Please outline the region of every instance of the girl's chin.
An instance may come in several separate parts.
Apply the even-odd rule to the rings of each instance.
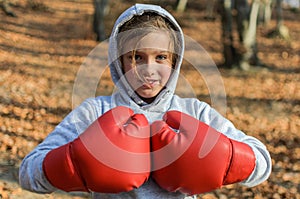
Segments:
[[[139,96],[145,98],[151,98],[156,97],[158,93],[159,93],[161,89],[157,88],[144,88],[142,87],[136,90],[136,91]]]
[[[150,102],[154,101],[155,97],[157,96],[159,92],[153,92],[149,93],[141,92],[137,92],[137,93],[143,101],[147,102],[148,103],[152,103]]]
[[[142,87],[138,88],[135,92],[139,95],[141,99],[148,103],[151,103],[161,91],[162,89],[163,91],[164,87],[159,86],[155,87],[151,88],[152,89],[146,88],[146,89]]]

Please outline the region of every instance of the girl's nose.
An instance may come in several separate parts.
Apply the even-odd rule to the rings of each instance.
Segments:
[[[143,63],[140,67],[140,69],[143,75],[153,75],[155,70],[155,61],[154,61],[151,59],[146,59],[144,63],[144,65]]]

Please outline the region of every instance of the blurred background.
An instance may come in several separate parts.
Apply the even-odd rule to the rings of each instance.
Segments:
[[[108,38],[114,22],[123,11],[135,3],[150,3],[160,5],[172,13],[182,27],[185,35],[189,36],[204,47],[218,67],[224,82],[227,98],[227,110],[224,116],[233,122],[237,128],[261,140],[270,151],[273,163],[273,170],[270,178],[259,186],[248,188],[237,185],[230,185],[210,193],[199,195],[199,198],[210,199],[253,198],[257,199],[270,198],[278,199],[285,198],[300,199],[300,49],[300,13],[298,0],[274,1],[263,0],[250,2],[247,7],[239,7],[242,0],[228,7],[224,6],[228,0],[209,1],[205,0],[152,0],[130,1],[116,0],[112,1],[72,0],[67,1],[53,0],[0,0],[0,166],[0,199],[14,198],[18,199],[61,198],[90,198],[85,194],[68,194],[61,192],[42,195],[23,190],[18,184],[18,169],[22,159],[53,130],[72,109],[72,97],[73,87],[77,72],[89,53],[102,41]],[[204,79],[188,62],[184,62],[181,73],[191,85],[198,99],[210,103],[210,96]],[[97,95],[110,95],[114,89],[109,75],[109,71],[105,70],[98,85]],[[253,18],[249,18],[250,13],[255,13]],[[244,27],[238,25],[243,21]],[[250,12],[239,12],[244,9]]]

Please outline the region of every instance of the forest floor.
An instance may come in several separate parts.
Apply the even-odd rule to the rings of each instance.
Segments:
[[[57,124],[72,110],[73,89],[78,70],[88,55],[97,45],[92,27],[93,4],[91,0],[74,0],[70,1],[48,0],[14,0],[12,7],[17,17],[7,16],[0,10],[0,188],[0,199],[77,198],[89,198],[86,194],[71,195],[61,192],[43,195],[29,192],[21,188],[18,183],[18,169],[23,158],[54,129]],[[268,37],[269,33],[273,30],[277,23],[273,18],[269,26],[259,25],[257,36],[258,56],[263,66],[253,66],[249,71],[221,68],[219,70],[225,87],[227,107],[224,116],[231,120],[237,128],[261,140],[267,147],[272,157],[273,169],[269,179],[256,187],[248,188],[237,185],[230,185],[216,191],[198,196],[205,199],[222,198],[253,198],[257,199],[272,198],[276,199],[285,198],[291,198],[300,199],[300,66],[300,13],[286,8],[283,13],[285,19],[284,23],[289,30],[291,40],[287,41],[279,37]],[[220,17],[213,21],[205,20],[205,10],[203,2],[188,4],[187,11],[183,13],[175,13],[171,5],[174,1],[145,0],[140,2],[160,3],[174,15],[183,28],[184,33],[202,45],[219,67],[223,63]],[[193,86],[196,96],[201,100],[210,102],[209,93],[202,77],[191,67],[184,65],[182,71],[183,77]],[[114,22],[121,12],[134,3],[134,1],[115,0],[110,2],[110,8],[108,16],[105,21],[108,36]],[[112,92],[113,86],[106,71],[96,93],[106,95]]]

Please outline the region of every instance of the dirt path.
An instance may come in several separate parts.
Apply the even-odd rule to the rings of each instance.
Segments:
[[[87,194],[71,196],[61,192],[43,195],[35,194],[21,189],[18,183],[18,168],[23,157],[35,147],[72,109],[72,91],[77,71],[88,54],[97,44],[94,40],[95,36],[91,30],[93,8],[91,0],[58,1],[20,0],[12,7],[18,18],[6,16],[0,10],[0,165],[0,198],[28,199],[43,198],[88,198]],[[226,116],[241,130],[262,140],[267,146],[270,151],[273,161],[273,171],[269,180],[254,188],[247,188],[236,185],[231,185],[211,193],[202,195],[202,198],[293,198],[300,199],[300,89],[300,13],[285,10],[285,25],[289,28],[292,41],[287,42],[279,38],[268,38],[267,34],[275,24],[273,20],[269,28],[259,27],[258,38],[259,58],[266,67],[256,67],[247,72],[234,69],[220,69],[226,90],[228,106]],[[188,11],[182,14],[174,14],[183,27],[185,34],[196,40],[206,49],[217,64],[221,64],[223,59],[221,54],[222,48],[220,40],[220,20],[212,21],[204,20],[203,4],[195,3]],[[184,66],[183,74],[195,88],[196,93],[199,98],[209,102],[209,94],[205,85],[196,74],[190,66]],[[108,35],[115,18],[125,9],[134,2],[117,0],[110,3],[112,7],[106,22]],[[99,94],[112,90],[112,84],[107,78],[98,88]],[[171,6],[165,7],[171,11]],[[169,1],[164,1],[164,6]]]

